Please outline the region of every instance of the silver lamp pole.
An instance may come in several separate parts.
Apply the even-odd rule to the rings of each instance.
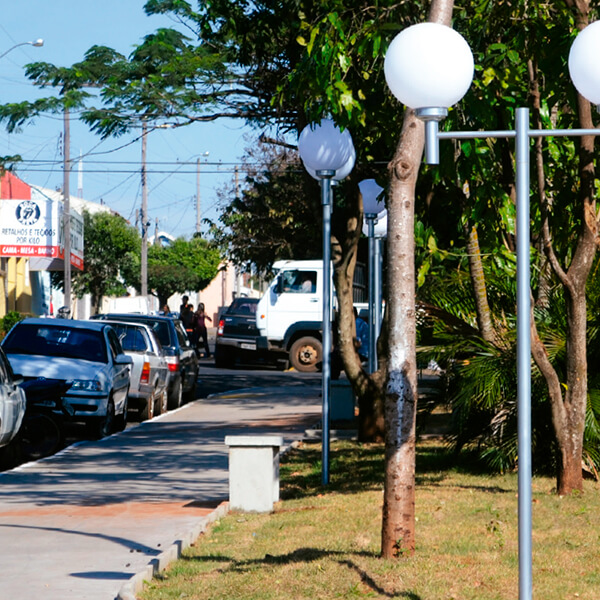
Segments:
[[[322,247],[323,265],[322,336],[322,483],[325,485],[329,483],[330,446],[330,394],[331,370],[330,366],[331,330],[331,181],[336,172],[332,170],[318,170],[317,174],[320,178],[323,228],[322,229],[323,234]]]
[[[355,153],[351,137],[348,129],[342,132],[331,119],[323,119],[319,124],[307,125],[300,134],[298,142],[298,151],[307,171],[320,182],[323,225],[322,257],[323,261],[322,336],[322,483],[326,486],[329,482],[330,426],[330,393],[332,336],[331,331],[331,300],[332,296],[331,279],[331,193],[332,180],[338,181],[346,177],[354,167]]]

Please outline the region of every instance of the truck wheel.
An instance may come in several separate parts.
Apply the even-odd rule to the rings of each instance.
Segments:
[[[290,352],[290,360],[292,367],[298,371],[303,372],[313,372],[317,371],[322,359],[322,346],[320,341],[313,337],[307,336],[295,341],[291,347]]]
[[[215,368],[232,368],[235,363],[235,358],[231,351],[221,348],[217,347],[215,351]]]

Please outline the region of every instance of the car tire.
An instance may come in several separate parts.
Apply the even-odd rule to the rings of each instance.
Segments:
[[[300,372],[315,372],[318,370],[322,360],[322,345],[319,340],[311,336],[305,336],[295,341],[292,345],[290,351],[290,362],[293,368]]]
[[[125,430],[127,424],[128,416],[128,397],[129,389],[128,387],[123,406],[123,411],[120,415],[116,415],[114,421],[114,431],[121,431]]]
[[[102,438],[109,436],[114,432],[115,426],[115,407],[113,397],[110,395],[107,405],[107,411],[105,416],[101,417],[94,423],[92,423],[92,432],[95,437]]]
[[[180,379],[175,385],[171,391],[168,396],[168,409],[171,410],[179,408],[182,404],[182,385]]]
[[[166,387],[161,393],[158,398],[157,408],[155,410],[156,415],[166,414],[168,411],[168,397]]]
[[[197,377],[195,377],[192,386],[187,390],[183,393],[183,398],[186,403],[192,401],[196,399],[196,383]]]
[[[140,420],[144,421],[152,419],[155,415],[155,397],[156,396],[152,395],[147,398],[145,403],[140,411]]]
[[[64,435],[62,426],[53,415],[42,413],[28,415],[24,418],[18,437],[20,441],[23,456],[28,460],[37,460],[56,453],[62,447],[64,439]]]

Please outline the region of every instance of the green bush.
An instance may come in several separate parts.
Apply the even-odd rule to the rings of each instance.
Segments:
[[[2,319],[2,327],[1,327],[3,334],[8,333],[13,326],[17,323],[26,317],[17,311],[9,311]]]

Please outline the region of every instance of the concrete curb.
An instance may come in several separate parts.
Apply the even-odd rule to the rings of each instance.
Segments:
[[[206,530],[209,525],[226,515],[229,511],[229,502],[222,502],[215,510],[205,517],[204,517],[181,539],[176,540],[172,545],[155,558],[151,560],[145,568],[131,577],[121,588],[115,600],[137,600],[136,594],[142,590],[144,585],[152,580],[154,576],[163,571],[172,563],[180,558],[183,551],[190,547]]]

